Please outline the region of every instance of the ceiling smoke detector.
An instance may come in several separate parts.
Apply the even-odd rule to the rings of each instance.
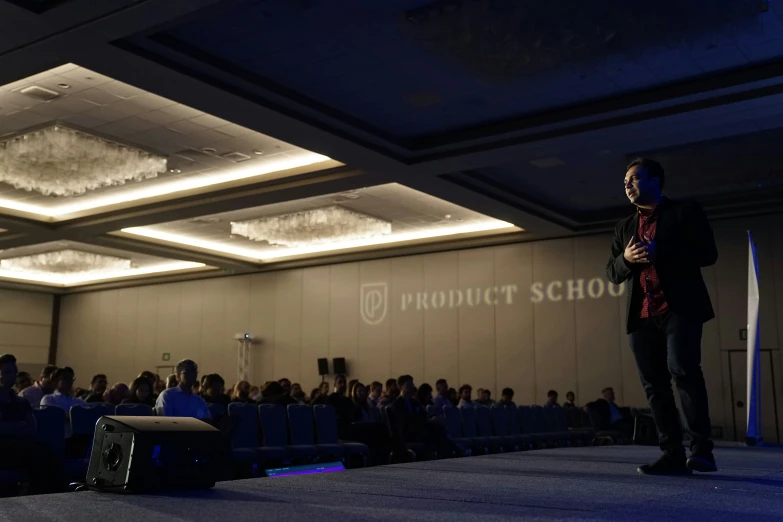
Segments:
[[[61,96],[61,94],[57,92],[43,87],[37,86],[31,86],[23,89],[18,92],[23,95],[41,101],[49,101],[53,99],[57,98]]]

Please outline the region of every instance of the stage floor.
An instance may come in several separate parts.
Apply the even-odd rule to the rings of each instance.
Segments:
[[[27,521],[133,520],[142,522],[193,520],[203,521],[286,520],[318,521],[419,520],[447,521],[462,520],[655,520],[719,521],[724,520],[783,521],[783,449],[722,446],[716,452],[720,473],[680,478],[649,477],[636,473],[636,465],[657,458],[657,448],[624,446],[545,450],[380,467],[327,474],[258,479],[219,483],[214,490],[149,496],[132,496],[86,492],[0,500],[0,520]]]

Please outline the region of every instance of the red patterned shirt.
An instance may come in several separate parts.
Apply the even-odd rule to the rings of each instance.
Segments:
[[[668,305],[661,287],[656,268],[654,264],[644,264],[639,274],[639,280],[641,289],[644,295],[641,309],[640,318],[646,318],[661,315],[668,309]],[[655,240],[658,217],[658,207],[656,207],[650,215],[644,215],[639,209],[639,216],[638,237],[640,241],[647,237],[651,240]]]

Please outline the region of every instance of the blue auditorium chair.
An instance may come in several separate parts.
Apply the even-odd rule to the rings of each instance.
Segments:
[[[62,409],[54,406],[42,407],[33,410],[33,414],[36,420],[37,434],[38,440],[47,445],[54,454],[63,459],[66,475],[69,482],[85,482],[89,458],[71,459],[64,459],[65,449],[65,441],[64,436],[66,419]]]
[[[260,446],[259,431],[258,410],[254,404],[242,403],[230,403],[228,407],[228,415],[234,422],[234,426],[231,432],[232,459],[236,462],[250,465],[252,475],[256,477],[259,463],[271,463],[284,465],[287,461],[288,455],[285,447],[276,447]]]
[[[493,405],[490,410],[493,431],[495,435],[502,437],[508,442],[504,443],[504,447],[514,447],[518,450],[526,450],[531,448],[532,442],[532,438],[526,435],[509,431],[508,424],[508,416],[506,410],[510,410],[515,412],[515,408],[504,408],[503,406]]]
[[[476,424],[479,437],[486,439],[498,452],[509,451],[515,451],[515,440],[511,437],[506,437],[495,434],[492,427],[491,412],[490,408],[486,406],[480,405],[475,408],[476,418]]]
[[[153,416],[154,412],[153,408],[145,404],[137,404],[125,403],[125,404],[116,405],[114,415],[119,416]]]
[[[533,414],[533,410],[531,406],[518,406],[518,419],[522,429],[522,433],[530,436],[534,445],[538,447],[546,446],[547,442],[547,438],[543,433],[539,433],[534,429]]]
[[[452,439],[459,444],[470,448],[474,454],[486,454],[490,450],[476,438],[465,437],[463,433],[462,420],[459,409],[453,406],[447,406],[443,408],[443,416],[444,422],[447,432]]]
[[[576,445],[588,444],[593,435],[584,432],[569,430],[567,424],[565,409],[561,407],[548,407],[543,409],[545,414],[547,429],[548,432],[554,434],[559,440],[567,441],[571,444]]]
[[[330,405],[321,405],[313,405],[318,444],[321,445],[332,445],[339,444],[343,449],[346,458],[357,456],[362,458],[363,466],[366,467],[369,454],[369,448],[364,444],[356,442],[341,442],[338,437],[337,422],[337,417],[334,408]]]
[[[461,418],[463,436],[473,440],[488,452],[494,452],[498,451],[498,446],[486,437],[481,437],[478,432],[476,408],[458,408]]]
[[[285,448],[289,458],[298,462],[310,462],[316,459],[318,455],[318,451],[315,445],[303,445],[289,444],[288,421],[286,408],[281,405],[269,404],[262,404],[258,406],[259,419],[265,447],[281,447]]]
[[[208,403],[207,406],[210,413],[212,419],[216,419],[223,416],[227,414],[226,408],[221,404],[212,403]]]
[[[415,442],[411,443],[401,439],[398,429],[397,421],[392,406],[381,407],[382,416],[390,434],[395,460],[402,460],[405,454],[410,455],[415,460],[430,457],[437,458],[437,454],[435,451],[428,455],[427,449],[425,444]]]
[[[313,409],[309,406],[300,404],[291,404],[287,406],[290,435],[292,445],[307,446],[315,446],[320,461],[322,457],[341,460],[345,457],[345,448],[336,442],[322,444],[316,443],[315,436],[315,430]]]
[[[70,439],[67,443],[68,447],[67,454],[72,457],[80,457],[89,458],[92,446],[93,438],[96,424],[101,417],[114,414],[114,405],[103,403],[87,403],[89,404],[75,405],[70,408],[70,415],[71,435]]]

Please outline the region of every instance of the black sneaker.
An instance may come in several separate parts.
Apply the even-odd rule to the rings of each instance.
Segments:
[[[686,462],[687,467],[689,470],[706,473],[707,472],[715,472],[718,470],[716,464],[712,451],[704,450],[694,449]]]
[[[686,461],[684,451],[682,454],[669,452],[665,452],[660,458],[653,463],[640,466],[636,469],[640,473],[650,475],[663,475],[674,476],[689,475],[693,472],[686,466]]]

